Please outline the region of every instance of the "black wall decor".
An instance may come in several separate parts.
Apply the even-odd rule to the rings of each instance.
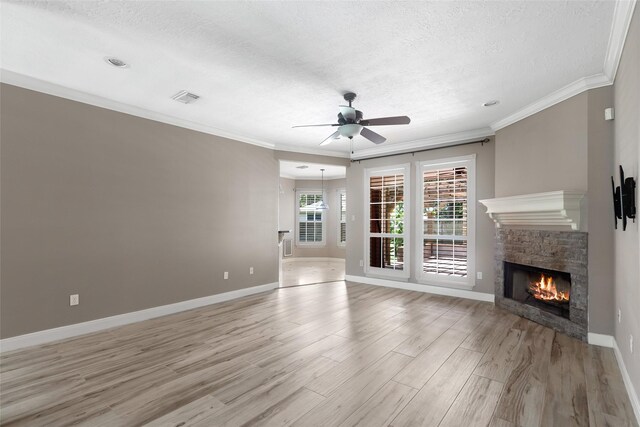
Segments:
[[[626,230],[627,217],[635,222],[636,214],[635,192],[636,184],[634,177],[629,177],[625,179],[624,171],[621,165],[619,167],[621,186],[615,187],[613,175],[611,178],[614,208],[614,225],[617,230],[617,219],[622,219],[623,226],[623,230]]]
[[[614,179],[612,175],[611,180],[613,198],[614,216],[614,228],[617,229],[618,219],[622,219],[621,192],[620,186],[615,187]]]

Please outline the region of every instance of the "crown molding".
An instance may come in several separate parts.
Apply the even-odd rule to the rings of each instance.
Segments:
[[[391,144],[378,146],[371,148],[357,151],[350,158],[354,160],[362,159],[366,157],[382,155],[410,153],[414,150],[418,150],[428,148],[436,148],[449,146],[467,142],[480,138],[483,138],[494,135],[493,130],[487,127],[478,129],[437,136],[401,143]]]
[[[490,126],[493,131],[497,131],[503,128],[548,108],[563,101],[588,90],[609,85],[613,83],[605,74],[598,74],[588,77],[582,78],[561,88],[506,117],[497,121],[493,122]]]
[[[251,138],[245,137],[219,129],[183,119],[126,104],[52,83],[4,69],[0,69],[0,82],[19,87],[98,107],[123,113],[146,119],[164,123],[221,137],[275,150],[275,144]]]
[[[604,65],[604,73],[612,82],[615,81],[617,70],[622,54],[626,38],[636,4],[636,0],[618,0],[615,5],[613,20]]]
[[[274,148],[275,150],[307,154],[326,156],[335,157],[345,158],[349,158],[349,152],[333,151],[326,150],[319,148],[296,147],[287,145],[280,144],[276,144]]]

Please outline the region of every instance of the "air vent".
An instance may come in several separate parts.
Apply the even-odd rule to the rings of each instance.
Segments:
[[[201,97],[197,95],[183,90],[179,92],[171,98],[177,101],[185,104],[189,104],[193,103]]]
[[[295,168],[300,169],[306,169],[309,167],[306,165],[300,165],[302,166],[298,166]]]

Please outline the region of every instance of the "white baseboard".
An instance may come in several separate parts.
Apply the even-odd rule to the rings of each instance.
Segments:
[[[344,258],[321,257],[285,257],[282,262],[345,262]]]
[[[627,370],[620,350],[615,339],[613,339],[613,348],[623,379],[624,384],[630,400],[636,418],[636,422],[640,425],[640,400],[638,394],[635,389],[630,376]]]
[[[345,280],[360,283],[378,286],[388,287],[421,292],[457,297],[482,301],[489,302],[494,302],[495,296],[492,294],[476,292],[460,289],[421,284],[384,279],[351,275],[346,275]]]
[[[235,299],[242,297],[275,289],[279,286],[277,282],[251,287],[180,302],[94,320],[8,338],[0,340],[0,352],[9,351],[42,344],[128,324],[183,311]]]
[[[594,333],[588,333],[588,343],[594,345],[611,348],[613,348],[615,341],[613,336],[609,335],[600,334]]]

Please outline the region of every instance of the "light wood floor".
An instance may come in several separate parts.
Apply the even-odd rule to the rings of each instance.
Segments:
[[[612,350],[585,344],[481,302],[357,284],[340,282],[325,285],[287,288],[35,348],[4,354],[1,359],[1,417],[5,425],[53,426],[73,424],[96,426],[192,426],[290,425],[303,426],[544,426],[633,426],[633,415]]]
[[[283,260],[282,277],[282,282],[281,286],[286,287],[328,282],[335,281],[343,281],[345,278],[345,259],[333,259],[325,261],[307,261],[302,258],[291,259],[290,257]]]

